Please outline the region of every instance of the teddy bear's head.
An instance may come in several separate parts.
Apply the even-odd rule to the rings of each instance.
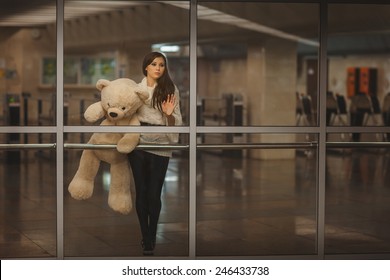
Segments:
[[[134,115],[138,108],[149,98],[149,94],[141,89],[133,80],[125,78],[121,78],[111,81],[103,79],[98,80],[96,87],[100,90],[101,94],[101,105],[106,113],[106,118],[107,118],[114,122],[127,117]]]

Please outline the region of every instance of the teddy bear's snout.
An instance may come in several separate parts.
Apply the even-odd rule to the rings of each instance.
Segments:
[[[119,109],[115,108],[110,108],[107,113],[109,118],[113,120],[117,120],[121,119],[125,116],[123,111],[122,113]]]

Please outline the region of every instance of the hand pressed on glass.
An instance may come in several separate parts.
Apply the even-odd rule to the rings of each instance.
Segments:
[[[167,98],[167,100],[163,101],[161,105],[162,105],[162,111],[168,116],[172,115],[173,111],[175,107],[176,97],[174,94],[169,94]]]

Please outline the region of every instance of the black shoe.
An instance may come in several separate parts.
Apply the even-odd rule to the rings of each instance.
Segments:
[[[148,240],[144,240],[142,241],[143,255],[148,256],[153,255],[154,245],[155,243]]]

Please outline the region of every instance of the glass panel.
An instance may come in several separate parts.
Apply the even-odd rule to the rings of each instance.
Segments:
[[[131,197],[133,208],[129,214],[123,214],[112,209],[108,204],[110,185],[114,180],[115,173],[108,163],[101,162],[100,167],[93,179],[93,193],[90,198],[83,200],[74,199],[68,190],[70,184],[74,178],[79,167],[82,163],[81,158],[82,150],[66,149],[66,159],[64,163],[65,172],[64,177],[65,186],[64,219],[65,232],[64,237],[64,251],[66,257],[106,257],[139,256],[143,254],[141,244],[142,237],[136,209],[136,196],[134,180],[131,176],[130,183]],[[174,150],[170,160],[161,195],[162,207],[158,222],[156,244],[154,255],[159,256],[188,256],[189,252],[188,233],[188,209],[189,205],[188,188],[189,184],[188,171],[188,150]],[[67,134],[68,139],[89,139],[89,135]],[[130,170],[128,165],[128,158],[124,154],[125,169],[120,174],[123,179],[126,170]],[[105,150],[104,153],[115,152],[115,150]],[[84,150],[90,152],[94,150]]]
[[[14,149],[0,149],[0,258],[48,258],[56,256],[56,162],[55,149],[30,149],[26,150]],[[0,143],[4,144],[9,142],[3,140],[9,137],[23,139],[30,144],[37,144],[39,135],[33,134],[26,135],[20,134],[12,134],[10,135],[0,134]],[[43,138],[49,138],[55,135],[43,135]]]
[[[31,3],[20,4],[12,1],[2,6],[0,13],[0,126],[45,125],[53,125],[55,121],[56,63],[56,27],[55,23],[56,13],[56,1],[39,0],[34,2],[34,9],[31,9]]]
[[[202,256],[247,256],[301,254],[316,254],[316,230],[317,226],[316,215],[316,163],[317,159],[316,150],[312,148],[297,148],[293,146],[282,149],[276,147],[264,149],[223,150],[217,147],[210,149],[198,151],[197,170],[197,255]],[[301,135],[243,135],[249,139],[247,143],[288,143],[293,144],[300,141]],[[315,134],[309,136],[316,139]],[[206,139],[211,139],[208,134]]]
[[[388,126],[390,122],[389,114],[390,90],[390,66],[389,62],[390,48],[386,42],[389,37],[388,24],[385,24],[390,14],[390,5],[351,4],[330,4],[328,18],[329,25],[328,52],[329,76],[328,82],[327,121],[328,125],[357,126]],[[356,141],[361,141],[358,134],[354,134],[351,140]],[[351,9],[355,12],[350,13]]]
[[[198,10],[198,99],[199,125],[238,126],[257,126],[280,125],[288,126],[303,125],[316,125],[318,91],[317,70],[319,11],[317,4],[279,3],[260,3],[240,1],[232,2],[199,1]]]
[[[99,79],[113,80],[119,78],[129,78],[138,83],[144,78],[142,64],[144,56],[151,51],[161,51],[167,56],[170,75],[173,81],[179,90],[181,106],[184,124],[188,124],[189,106],[189,25],[189,1],[91,1],[75,1],[65,0],[64,48],[64,65],[65,123],[72,125],[78,125],[85,124],[83,114],[89,103],[99,101],[100,93],[96,88],[96,84]],[[90,9],[92,4],[96,9]]]
[[[390,241],[389,237],[390,227],[390,219],[388,213],[390,209],[390,189],[388,183],[390,179],[389,164],[389,148],[374,147],[370,148],[333,148],[327,149],[326,168],[326,197],[325,254],[363,254],[390,253]],[[371,138],[376,137],[371,134]]]

